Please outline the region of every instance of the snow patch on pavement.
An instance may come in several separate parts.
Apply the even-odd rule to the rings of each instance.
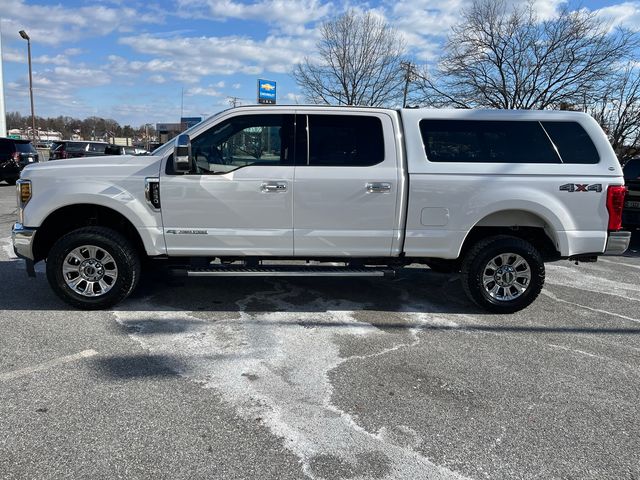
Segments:
[[[462,479],[459,474],[434,464],[414,450],[422,443],[419,434],[405,426],[384,427],[374,434],[362,428],[354,418],[331,403],[333,389],[328,374],[343,362],[350,361],[355,357],[341,358],[335,337],[341,335],[385,336],[389,334],[369,323],[355,319],[353,314],[362,305],[344,301],[331,301],[285,283],[273,281],[274,289],[253,294],[237,302],[237,309],[232,312],[214,312],[210,321],[204,321],[184,311],[159,311],[148,308],[146,301],[140,301],[139,307],[129,302],[126,310],[114,311],[118,322],[130,329],[132,337],[152,353],[175,358],[181,375],[216,391],[245,419],[261,422],[284,441],[284,446],[301,458],[304,474],[313,479],[325,478],[334,464],[354,472],[353,478],[369,478],[373,476],[390,479],[422,478],[437,479]],[[419,343],[418,332],[423,325],[457,326],[452,322],[435,314],[415,313],[415,309],[407,308],[408,327],[397,343],[371,355],[382,355],[401,348],[410,348]],[[301,308],[288,301],[301,295],[317,299]],[[272,305],[267,312],[247,312],[249,305],[265,303]]]

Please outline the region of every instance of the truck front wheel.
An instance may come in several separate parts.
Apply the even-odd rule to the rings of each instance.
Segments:
[[[104,309],[112,306],[124,299],[133,291],[139,279],[141,268],[139,255],[129,241],[116,231],[103,227],[85,227],[73,231],[61,237],[52,247],[47,258],[47,278],[53,290],[62,300],[79,309],[90,310]]]
[[[463,260],[461,278],[465,292],[471,300],[484,309],[497,313],[511,313],[521,310],[529,305],[537,298],[544,284],[545,274],[544,262],[541,255],[532,244],[520,238],[508,236],[495,236],[480,241],[470,248]]]

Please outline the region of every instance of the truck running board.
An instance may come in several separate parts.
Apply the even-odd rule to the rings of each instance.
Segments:
[[[177,276],[200,277],[231,276],[276,277],[334,277],[338,276],[347,277],[391,277],[395,276],[395,270],[388,268],[382,268],[366,267],[360,268],[338,267],[326,267],[312,266],[308,267],[290,266],[263,266],[255,267],[233,266],[220,266],[216,265],[208,268],[185,269],[173,268],[172,273]]]

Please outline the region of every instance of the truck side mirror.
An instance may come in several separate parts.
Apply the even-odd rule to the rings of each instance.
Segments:
[[[174,147],[173,162],[175,172],[182,172],[186,173],[191,171],[192,160],[191,143],[190,138],[188,134],[180,134],[176,139]]]

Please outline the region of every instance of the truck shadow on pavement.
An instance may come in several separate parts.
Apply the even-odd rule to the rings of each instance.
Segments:
[[[168,278],[156,272],[148,272],[134,293],[111,311],[117,314],[136,313],[134,321],[121,320],[117,327],[125,334],[156,335],[183,333],[199,326],[204,321],[216,321],[221,316],[248,325],[301,326],[307,328],[333,328],[347,331],[368,324],[373,328],[389,331],[416,329],[427,331],[463,331],[525,333],[640,334],[640,328],[587,326],[579,319],[569,314],[562,316],[562,323],[542,324],[534,319],[556,312],[558,305],[542,296],[528,309],[513,315],[494,315],[479,309],[468,300],[457,277],[433,272],[425,268],[412,268],[402,271],[396,279],[301,278],[285,279],[251,278],[219,278],[187,279],[179,284],[169,284]],[[22,262],[12,260],[0,262],[0,276],[8,287],[0,290],[0,304],[5,311],[61,311],[78,312],[79,319],[90,320],[95,313],[76,311],[57,298],[50,288],[42,271],[33,279],[26,276]],[[358,317],[358,322],[325,321],[322,316],[311,318],[306,314],[349,311]],[[424,322],[417,314],[436,319],[455,314],[454,322]],[[270,314],[279,312],[300,313],[300,319],[281,318]],[[185,319],[181,312],[189,312],[190,319]],[[150,312],[147,319],[143,313]]]

